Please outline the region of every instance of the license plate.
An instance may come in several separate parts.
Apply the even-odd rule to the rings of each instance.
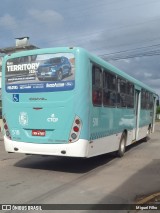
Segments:
[[[32,130],[32,136],[45,136],[46,134],[45,130]]]
[[[42,71],[41,76],[44,76],[45,74],[45,72],[43,72]]]

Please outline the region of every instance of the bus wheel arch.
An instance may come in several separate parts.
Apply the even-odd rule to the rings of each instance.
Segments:
[[[127,135],[127,130],[124,130],[121,136],[120,143],[119,141],[119,146],[117,154],[118,157],[123,157],[126,149]]]

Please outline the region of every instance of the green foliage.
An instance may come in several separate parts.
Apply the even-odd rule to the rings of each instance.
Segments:
[[[158,106],[156,110],[156,114],[160,114],[160,106]]]

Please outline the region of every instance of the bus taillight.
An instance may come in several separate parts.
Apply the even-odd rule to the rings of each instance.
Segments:
[[[80,120],[78,119],[76,119],[75,122],[78,126],[80,124]]]
[[[3,124],[6,136],[10,139],[11,139],[11,137],[7,123],[6,119],[4,117],[3,120]]]
[[[80,119],[77,115],[74,120],[70,134],[69,142],[71,142],[69,143],[75,142],[79,139],[81,127],[82,125],[82,124]]]
[[[78,126],[74,126],[73,129],[75,132],[79,132],[79,127]]]
[[[6,119],[4,117],[3,119],[3,123],[6,123]]]
[[[8,128],[7,124],[5,122],[4,127],[4,129],[7,130]]]

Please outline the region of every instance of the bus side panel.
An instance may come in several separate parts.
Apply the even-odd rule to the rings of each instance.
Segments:
[[[90,149],[90,155],[96,155],[95,153],[97,153],[97,155],[111,152],[118,150],[121,136],[124,130],[127,130],[128,135],[127,136],[127,140],[126,145],[127,145],[131,144],[133,135],[133,130],[135,125],[134,114],[134,110],[132,109],[113,108],[101,107],[94,107],[92,104],[91,109],[91,117],[90,121],[91,133],[90,137],[92,149]]]
[[[128,135],[127,136],[127,140],[126,145],[132,144],[131,143],[133,139],[133,132],[135,128],[135,123],[134,108],[128,109],[124,108],[110,107],[106,107],[102,105],[100,106],[94,106],[92,102],[92,96],[91,94],[90,97],[90,141],[89,152],[89,156],[93,156],[102,154],[107,153],[118,150],[119,144],[121,137],[122,134],[124,130],[127,130]],[[90,89],[92,95],[92,65],[92,64],[90,64]]]
[[[89,106],[90,100],[89,95],[89,85],[88,80],[89,76],[89,62],[87,53],[81,50],[80,49],[77,53],[76,51],[76,83],[74,99],[73,104],[74,102],[74,111],[77,116],[79,116],[82,122],[82,126],[80,135],[80,139],[90,140],[89,139]]]

